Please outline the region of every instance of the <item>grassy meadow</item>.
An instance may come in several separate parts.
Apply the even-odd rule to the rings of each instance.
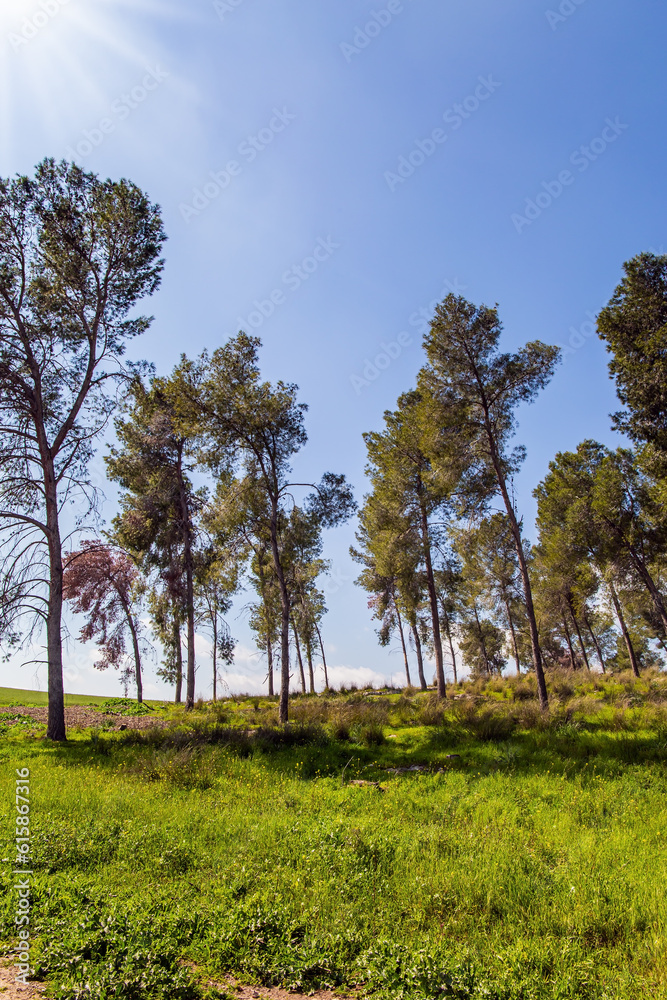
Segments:
[[[41,692],[25,689],[0,687],[0,710],[5,706],[48,706],[48,695],[46,691]],[[116,700],[103,696],[72,694],[64,694],[65,706],[82,706],[101,707],[107,702]],[[153,705],[161,705],[163,702],[149,701],[144,704]]]
[[[550,713],[539,712],[533,678],[509,678],[452,687],[444,709],[430,693],[363,690],[294,698],[288,727],[277,726],[277,703],[267,698],[242,697],[159,713],[167,726],[118,732],[104,727],[71,731],[67,745],[48,744],[39,724],[17,725],[0,708],[3,863],[1,933],[7,952],[14,947],[13,837],[15,768],[30,767],[34,945],[31,961],[53,997],[82,999],[233,997],[224,977],[309,991],[325,987],[380,998],[450,998],[489,1000],[667,998],[667,676],[660,674],[599,676],[580,671],[549,673]]]

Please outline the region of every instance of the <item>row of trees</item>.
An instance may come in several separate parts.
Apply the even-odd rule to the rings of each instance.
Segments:
[[[107,459],[109,474],[124,489],[113,527],[114,539],[154,581],[148,602],[168,657],[161,674],[174,683],[180,699],[180,629],[183,624],[186,636],[186,708],[195,704],[195,635],[199,619],[209,623],[215,655],[222,634],[218,625],[245,575],[249,577],[258,599],[250,607],[252,628],[267,655],[269,690],[273,695],[273,663],[276,655],[280,662],[280,717],[287,720],[290,677],[290,641],[294,642],[304,691],[306,686],[301,647],[307,658],[311,691],[314,686],[313,661],[316,639],[322,650],[320,622],[327,607],[315,581],[328,566],[321,558],[323,529],[344,521],[355,510],[351,492],[343,476],[325,472],[318,484],[291,482],[290,458],[306,441],[304,422],[305,405],[297,402],[297,387],[279,382],[275,387],[261,380],[258,359],[259,340],[241,333],[222,347],[193,361],[184,357],[169,378],[152,378],[148,388],[138,380],[131,384],[123,416],[115,422],[118,444]],[[207,486],[195,487],[195,475],[207,473],[212,477],[212,496]],[[310,489],[299,505],[296,499]]]
[[[242,333],[209,355],[182,359],[170,375],[158,377],[148,364],[124,360],[127,342],[148,329],[150,317],[132,315],[136,304],[160,285],[164,239],[159,207],[128,181],[104,181],[72,164],[44,160],[34,176],[0,182],[0,551],[2,555],[0,633],[6,654],[45,627],[49,681],[48,737],[65,738],[63,683],[63,600],[87,617],[81,636],[99,642],[103,665],[121,666],[142,697],[141,659],[147,650],[146,617],[163,652],[162,673],[192,707],[195,695],[195,636],[204,627],[212,637],[214,693],[219,659],[230,661],[233,645],[224,617],[237,590],[250,582],[256,598],[247,607],[259,647],[267,654],[269,692],[279,663],[279,719],[287,721],[292,648],[304,690],[314,688],[314,659],[319,649],[327,677],[320,623],[327,608],[317,580],[328,567],[322,556],[322,529],[341,524],[356,508],[344,476],[326,472],[317,483],[292,482],[291,461],[306,441],[304,404],[298,402],[296,385],[262,381],[258,359],[259,341]],[[624,409],[613,418],[634,446],[612,452],[591,441],[555,458],[537,490],[539,541],[530,547],[511,489],[524,450],[512,446],[518,406],[533,401],[555,371],[559,349],[536,341],[511,354],[500,351],[501,327],[497,311],[450,294],[437,308],[424,344],[426,358],[414,389],[402,395],[380,432],[365,435],[371,489],[360,513],[356,558],[383,645],[399,635],[409,681],[408,647],[414,645],[420,685],[426,686],[425,657],[433,657],[439,697],[445,695],[445,658],[484,674],[503,669],[508,651],[519,669],[534,669],[541,705],[548,704],[544,665],[627,661],[635,671],[667,637],[667,615],[663,581],[667,528],[663,514],[667,477],[666,384],[667,258],[644,253],[625,266],[625,277],[597,324],[612,356],[610,367]],[[90,538],[98,498],[88,472],[91,455],[115,410],[116,443],[107,456],[108,476],[121,487],[120,510],[106,533]]]
[[[541,703],[546,707],[545,665],[630,666],[637,675],[643,662],[660,662],[656,649],[667,641],[667,623],[664,572],[667,553],[667,435],[666,428],[667,258],[643,253],[625,265],[625,277],[597,321],[599,333],[612,355],[610,366],[624,410],[612,416],[615,427],[627,434],[634,446],[610,450],[591,440],[583,441],[574,452],[558,453],[535,492],[538,504],[538,544],[528,543],[513,497],[512,480],[523,459],[523,448],[511,448],[517,406],[531,401],[552,376],[559,350],[534,341],[515,353],[500,353],[498,313],[450,294],[437,309],[424,343],[426,359],[414,390],[400,396],[396,410],[385,413],[383,432],[365,434],[371,490],[364,499],[353,557],[364,566],[358,582],[367,591],[383,646],[395,635],[402,647],[407,683],[411,683],[408,649],[414,647],[419,683],[425,689],[424,650],[433,658],[439,695],[445,692],[444,660],[449,659],[455,682],[459,657],[474,675],[501,672],[512,657],[518,670],[534,669]]]
[[[323,529],[344,521],[356,508],[344,476],[326,472],[318,483],[292,483],[291,458],[305,443],[304,404],[298,402],[296,385],[262,381],[258,363],[259,341],[242,333],[218,350],[193,360],[183,357],[169,377],[156,377],[150,365],[123,360],[128,341],[147,330],[151,318],[131,315],[136,304],[160,285],[164,236],[159,208],[129,181],[102,181],[73,164],[44,160],[34,176],[0,182],[0,520],[2,558],[0,632],[6,654],[31,640],[42,625],[46,632],[49,703],[47,736],[65,739],[63,680],[63,600],[87,617],[80,638],[96,640],[104,652],[99,666],[121,666],[132,674],[142,697],[141,658],[147,643],[141,627],[145,609],[164,652],[162,675],[174,683],[180,700],[182,675],[181,633],[185,635],[186,707],[195,704],[195,630],[205,622],[212,636],[215,685],[217,657],[229,660],[233,644],[223,619],[235,590],[249,577],[258,597],[250,608],[252,625],[269,662],[269,687],[273,690],[273,660],[280,662],[280,719],[287,721],[290,677],[290,644],[294,644],[305,691],[304,653],[313,689],[315,647],[324,652],[319,624],[327,608],[316,580],[328,566],[321,558]],[[108,475],[121,486],[120,511],[104,536],[78,541],[96,515],[98,494],[90,479],[89,464],[95,445],[120,402],[115,444],[107,458]]]

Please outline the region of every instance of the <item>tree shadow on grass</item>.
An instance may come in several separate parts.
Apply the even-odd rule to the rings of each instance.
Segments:
[[[360,777],[383,781],[404,780],[431,772],[461,772],[473,779],[498,773],[525,774],[563,773],[569,776],[591,774],[594,765],[597,774],[612,777],[638,767],[662,771],[667,761],[667,741],[663,732],[636,732],[605,730],[594,724],[560,723],[540,729],[501,728],[479,733],[458,724],[399,729],[399,738],[368,746],[349,740],[333,739],[321,725],[296,724],[247,730],[215,723],[116,733],[91,731],[88,738],[49,746],[49,756],[68,767],[88,767],[97,765],[114,771],[120,767],[137,776],[155,779],[168,776],[167,764],[183,771],[185,788],[191,771],[193,786],[212,787],[217,767],[212,763],[205,778],[201,778],[202,764],[214,747],[230,759],[260,761],[264,770],[294,775],[306,780],[340,776],[342,781]],[[21,743],[31,757],[40,756],[45,748],[40,740],[26,740]],[[422,770],[411,772],[404,770],[415,765]]]

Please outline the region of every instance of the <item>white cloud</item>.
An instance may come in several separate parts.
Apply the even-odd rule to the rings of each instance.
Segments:
[[[342,685],[348,687],[353,684],[360,688],[371,684],[376,687],[385,685],[388,680],[387,676],[367,667],[355,667],[340,665],[328,667],[329,682],[332,687],[338,688]]]

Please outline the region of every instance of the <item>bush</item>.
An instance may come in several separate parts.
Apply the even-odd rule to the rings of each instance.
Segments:
[[[340,741],[348,741],[350,738],[350,726],[344,719],[338,718],[331,723],[330,728],[330,732],[333,739]]]
[[[361,727],[358,734],[357,741],[368,747],[380,746],[386,742],[383,726],[379,723],[375,722],[370,723]]]
[[[352,735],[355,740],[361,739],[360,734],[367,727],[381,727],[387,724],[389,719],[388,704],[384,699],[374,699],[371,703],[362,696],[334,706],[328,711],[329,729],[332,738],[339,740],[347,740]]]
[[[112,698],[104,701],[100,707],[101,713],[125,716],[142,716],[152,714],[154,709],[144,703],[121,698]]]
[[[524,701],[536,698],[536,685],[532,685],[527,678],[522,681],[515,683],[512,688],[512,696],[514,701]]]
[[[329,741],[328,735],[322,726],[318,724],[304,724],[296,722],[276,727],[261,727],[253,732],[252,737],[256,746],[261,749],[268,750],[273,748],[312,745],[325,747]]]
[[[423,703],[419,710],[418,719],[421,725],[435,727],[443,724],[445,710],[441,701],[435,695],[430,695]]]
[[[142,759],[127,770],[148,781],[167,781],[180,788],[205,790],[213,786],[216,778],[215,763],[210,757],[204,757],[199,747],[185,746],[178,749],[166,749],[152,753],[148,758]]]
[[[513,733],[515,726],[514,718],[510,715],[491,709],[480,709],[471,702],[461,702],[456,706],[454,713],[456,718],[465,730],[471,735],[483,741],[503,741],[508,739]]]

